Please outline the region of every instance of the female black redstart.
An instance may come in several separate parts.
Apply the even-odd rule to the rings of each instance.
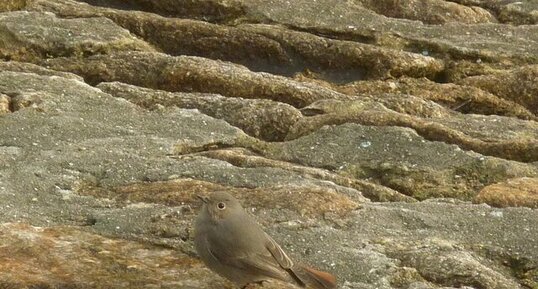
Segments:
[[[238,200],[226,192],[216,192],[207,197],[199,196],[204,203],[195,223],[195,231],[194,242],[196,250],[204,263],[212,270],[233,282],[240,287],[244,287],[252,283],[259,283],[272,279],[276,279],[303,287],[318,289],[332,289],[336,287],[336,280],[333,275],[300,265],[294,264],[282,249],[242,207]]]

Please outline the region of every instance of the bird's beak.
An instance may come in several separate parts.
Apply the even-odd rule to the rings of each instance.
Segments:
[[[207,196],[197,195],[197,196],[201,201],[202,199],[202,202],[206,203],[210,200],[209,199]]]

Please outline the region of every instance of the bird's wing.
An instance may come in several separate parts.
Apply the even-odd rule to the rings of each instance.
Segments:
[[[285,281],[289,279],[289,275],[285,269],[284,271],[271,255],[255,254],[248,255],[235,257],[225,256],[220,256],[214,252],[211,253],[222,263],[237,269],[243,270],[251,274],[255,275],[266,276],[271,278],[283,280]]]
[[[286,269],[290,269],[294,266],[292,261],[286,254],[282,249],[269,235],[265,234],[267,238],[266,237],[266,242],[265,246],[279,265],[283,268]]]

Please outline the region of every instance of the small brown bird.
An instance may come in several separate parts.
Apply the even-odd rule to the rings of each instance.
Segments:
[[[241,287],[245,287],[249,284],[258,283],[272,279],[276,279],[300,286],[316,289],[331,289],[336,287],[336,280],[333,275],[293,263],[292,261],[275,241],[263,231],[261,227],[242,207],[238,200],[226,192],[216,192],[207,197],[199,196],[204,203],[195,223],[195,231],[194,242],[196,250],[204,263],[212,270]]]

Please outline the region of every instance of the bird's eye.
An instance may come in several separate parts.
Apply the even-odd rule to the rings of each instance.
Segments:
[[[217,208],[221,210],[225,209],[226,205],[224,204],[226,203],[220,202],[217,204]]]

